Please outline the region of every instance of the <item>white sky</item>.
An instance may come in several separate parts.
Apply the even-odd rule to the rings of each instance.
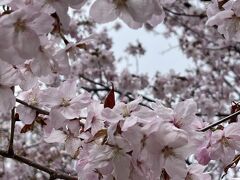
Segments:
[[[121,21],[120,21],[122,26],[121,30],[116,32],[115,30],[110,31],[109,35],[113,38],[113,51],[116,58],[118,59],[128,54],[124,51],[127,47],[129,42],[135,45],[138,39],[146,50],[146,54],[138,59],[139,69],[139,73],[148,73],[149,77],[153,77],[157,71],[162,72],[160,73],[164,74],[170,71],[169,70],[173,69],[177,72],[183,74],[187,68],[192,68],[193,64],[191,60],[186,58],[186,57],[179,48],[178,43],[177,37],[172,37],[167,39],[162,35],[155,35],[152,33],[147,33],[143,28],[136,30],[130,28]],[[136,62],[135,58],[131,56],[132,57],[128,57],[129,61],[125,60],[117,64],[118,71],[126,67],[130,68],[132,73],[136,73]],[[99,29],[106,27],[109,29],[114,25],[116,21],[115,21],[101,25],[99,23]],[[154,29],[159,32],[164,32],[164,24],[160,24]],[[199,0],[189,0],[192,2],[196,3],[196,5],[200,7]],[[89,13],[89,6],[84,8],[86,8],[86,12]]]
[[[114,53],[117,58],[122,57],[128,55],[124,52],[129,42],[135,45],[138,39],[143,45],[146,50],[146,54],[139,58],[139,73],[148,73],[151,78],[154,75],[156,71],[160,71],[162,73],[167,73],[170,69],[174,69],[175,71],[180,73],[184,73],[185,69],[189,68],[193,65],[191,60],[186,58],[186,57],[179,48],[177,38],[175,37],[167,38],[169,39],[164,38],[162,34],[158,35],[154,35],[153,33],[147,33],[143,28],[136,30],[131,29],[122,23],[123,26],[121,30],[117,32],[113,30],[110,32],[110,36],[113,37],[113,49]],[[131,56],[128,62],[125,59],[119,66],[120,69],[127,66],[131,68],[131,72],[136,73],[136,63],[135,58]],[[159,32],[164,32],[164,26],[165,25],[161,24],[155,29]]]

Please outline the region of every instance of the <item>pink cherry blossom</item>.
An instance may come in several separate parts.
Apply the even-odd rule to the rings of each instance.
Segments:
[[[143,23],[151,18],[153,13],[154,13],[154,1],[152,0],[141,0],[141,2],[133,0],[127,0],[129,1],[121,0],[114,1],[102,0],[96,0],[92,6],[90,10],[90,14],[93,18],[93,19],[99,23],[104,23],[112,21],[119,17],[130,27],[135,29],[141,27]]]
[[[49,15],[43,13],[35,12],[34,11],[29,9],[30,8],[26,8],[24,9],[20,9],[8,15],[6,15],[0,18],[1,30],[1,35],[0,40],[4,40],[4,44],[0,45],[4,50],[10,46],[13,46],[21,58],[26,59],[33,58],[38,50],[40,46],[39,34],[40,35],[42,35],[50,32],[52,28],[53,20]],[[31,41],[27,41],[30,37]],[[14,64],[16,64],[15,61]]]
[[[72,80],[68,80],[68,81],[63,82],[60,87],[56,88],[50,88],[41,93],[39,97],[43,105],[45,105],[49,107],[55,107],[53,108],[59,111],[65,118],[69,119],[78,118],[80,115],[83,108],[87,107],[87,105],[91,102],[90,99],[90,95],[87,93],[76,95],[77,86],[76,81]]]
[[[239,113],[240,107],[239,76],[240,72],[239,53],[239,32],[240,1],[232,0],[214,0],[210,3],[168,0],[94,0],[88,3],[84,0],[1,0],[0,5],[0,145],[0,155],[3,157],[0,162],[0,179],[37,179],[128,180],[158,180],[163,179],[180,180],[217,178],[228,171],[226,180],[238,175],[237,171],[240,147],[239,138],[240,125],[238,116],[229,113]],[[167,73],[157,72],[149,77],[147,73],[131,72],[132,58],[140,58],[158,47],[153,43],[151,48],[146,48],[141,35],[136,46],[129,42],[126,58],[129,63],[125,69],[116,62],[125,60],[125,55],[119,55],[114,52],[114,45],[120,43],[110,36],[111,31],[121,31],[121,23],[114,21],[119,18],[132,29],[144,27],[148,34],[160,35],[178,38],[177,47],[194,63],[183,74],[171,70]],[[112,22],[116,23],[112,27],[106,26],[99,28],[98,23]],[[164,21],[160,30],[154,27]],[[89,9],[91,18],[85,14]],[[114,88],[109,87],[110,82],[114,84]],[[168,44],[162,44],[164,48]]]
[[[26,124],[31,124],[35,119],[37,115],[37,111],[31,108],[25,106],[21,104],[19,104],[16,109],[16,112],[19,113],[19,116],[23,123]],[[31,89],[28,91],[23,92],[19,94],[19,98],[24,101],[28,103],[30,105],[37,107],[41,106],[39,101],[39,97],[40,89],[37,87],[33,87],[35,88]]]
[[[0,60],[0,65],[1,63],[0,70],[0,96],[1,100],[0,105],[0,111],[1,113],[5,113],[9,112],[9,110],[13,108],[15,104],[15,98],[11,88],[12,87],[16,85],[20,84],[22,78],[21,74],[19,70],[15,68],[11,65],[5,62]]]
[[[172,177],[178,176],[179,177],[185,177],[187,173],[184,160],[191,154],[191,150],[187,146],[188,140],[186,135],[178,130],[173,129],[169,124],[163,123],[159,123],[159,125],[155,132],[153,132],[147,136],[146,143],[143,153],[144,159],[145,157],[148,164],[153,173],[156,178],[161,172],[164,167],[165,171]],[[147,128],[145,131],[148,132]]]
[[[239,128],[238,123],[233,123],[229,125],[222,130],[217,130],[213,132],[211,138],[211,142],[210,157],[213,159],[220,159],[225,163],[229,163],[234,158],[235,150],[239,150],[240,146],[239,142],[240,138],[239,133]]]
[[[211,176],[209,174],[205,173],[204,172],[205,167],[197,164],[193,164],[188,167],[188,171],[187,175],[185,179],[200,180],[211,180]]]
[[[103,104],[100,104],[100,102],[94,101],[87,107],[88,111],[88,115],[86,119],[85,126],[85,131],[91,129],[91,131],[92,135],[96,134],[99,130],[104,129],[104,125],[103,116],[102,118],[101,113],[103,109]]]
[[[197,119],[195,114],[197,113],[197,105],[192,99],[188,99],[188,100],[181,102],[176,105],[173,110],[169,108],[164,107],[160,102],[157,102],[157,104],[152,104],[153,107],[158,116],[159,116],[165,121],[172,123],[176,128],[183,129],[190,132],[192,129],[191,125],[194,121],[198,120]]]

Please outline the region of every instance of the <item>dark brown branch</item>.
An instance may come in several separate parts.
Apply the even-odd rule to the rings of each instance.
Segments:
[[[44,172],[48,173],[52,179],[57,179],[57,178],[61,179],[70,180],[75,180],[79,179],[77,177],[68,175],[64,173],[59,172],[50,168],[47,168],[47,167],[37,163],[33,162],[30,160],[21,156],[13,154],[10,154],[6,151],[0,150],[0,155],[4,157],[13,159],[28,165]]]
[[[106,88],[91,88],[82,86],[81,88],[89,92],[96,92],[103,91],[107,91]]]
[[[230,114],[230,115],[225,117],[214,123],[209,125],[209,126],[206,127],[200,130],[200,131],[204,132],[208,130],[208,129],[212,129],[211,128],[216,126],[230,119],[235,116],[239,115],[240,114],[240,110],[232,114]]]
[[[105,88],[106,91],[110,91],[110,88],[107,86],[101,83],[97,82],[94,81],[82,75],[79,75],[79,77],[93,84],[98,85],[104,88]],[[140,95],[139,93],[139,97],[140,96],[145,100],[149,102],[154,102],[156,101],[143,95]],[[125,93],[124,95],[130,99],[128,100],[134,100],[134,98],[130,96],[133,94],[129,92]],[[115,89],[114,91],[120,95],[122,95],[124,94],[120,91]],[[147,105],[143,104],[141,105],[148,107]],[[98,89],[94,89],[95,91]],[[100,90],[103,91],[103,89]],[[84,88],[86,88],[85,86]]]
[[[13,107],[13,109],[11,111],[11,123],[10,136],[8,149],[8,153],[13,155],[14,153],[13,145],[14,137],[15,123],[15,107]],[[14,94],[15,89],[14,87],[11,88],[13,92]]]
[[[57,13],[53,13],[51,16],[56,20],[56,22],[54,30],[56,30],[58,34],[59,34],[63,41],[64,41],[65,45],[68,45],[69,43],[69,41],[67,40],[62,32],[61,28],[61,24],[59,16],[58,17]]]
[[[213,116],[221,117],[225,117],[231,115],[227,113],[217,113]],[[195,114],[195,115],[200,117],[207,116],[208,116],[208,114],[198,113]]]
[[[240,98],[240,93],[236,88],[236,87],[231,84],[226,78],[224,78],[224,82],[232,89],[236,92],[234,93],[237,93]]]
[[[99,82],[94,82],[96,81],[89,79],[91,78],[88,78],[83,75],[79,75],[79,77],[91,83],[92,84],[98,85],[102,87],[103,88],[90,88],[82,86],[82,88],[90,92],[106,91],[110,91],[110,88],[107,86]],[[213,116],[221,117],[225,117],[230,115],[232,114],[221,113],[217,113]],[[143,99],[149,102],[156,102],[156,101],[146,96],[141,95],[139,95],[143,97]],[[129,98],[130,102],[131,101],[135,99],[132,97],[131,98],[132,94],[133,93],[128,92],[124,95]],[[123,95],[124,94],[120,91],[115,89],[115,92],[119,94],[119,95]],[[197,113],[196,116],[207,116],[207,114]],[[139,105],[142,105],[151,109],[148,105],[142,103]]]
[[[162,8],[167,12],[177,16],[184,16],[188,17],[201,18],[201,19],[205,17],[208,17],[204,14],[192,14],[180,13],[172,11],[169,9],[165,7]]]
[[[33,106],[24,101],[20,100],[21,99],[16,98],[16,101],[21,104],[26,106],[35,110],[40,114],[49,115],[49,111],[44,110],[35,106]]]
[[[8,153],[10,154],[14,154],[13,144],[14,138],[15,123],[15,108],[13,108],[11,112],[11,122],[10,137],[8,149]]]

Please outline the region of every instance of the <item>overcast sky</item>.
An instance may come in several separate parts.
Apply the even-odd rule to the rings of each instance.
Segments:
[[[167,73],[170,69],[174,69],[177,72],[184,73],[185,69],[193,66],[191,60],[186,58],[186,57],[181,51],[178,44],[176,37],[172,37],[169,39],[164,38],[162,34],[158,35],[154,35],[153,33],[148,33],[143,29],[133,30],[129,28],[125,25],[123,25],[123,28],[117,32],[113,30],[109,33],[113,38],[113,50],[116,57],[120,57],[128,55],[124,51],[126,48],[128,43],[136,44],[137,40],[141,42],[146,50],[146,54],[138,59],[139,64],[139,73],[148,73],[152,77],[157,70],[163,73]],[[127,66],[129,67],[134,74],[136,71],[136,62],[134,57],[129,57],[129,62],[123,61],[119,67],[120,69]],[[155,29],[159,32],[164,32],[164,26],[165,25],[161,24]]]

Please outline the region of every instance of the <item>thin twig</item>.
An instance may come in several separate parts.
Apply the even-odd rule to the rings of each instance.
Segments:
[[[225,117],[230,115],[232,114],[226,113],[217,113],[213,116],[221,117]],[[202,113],[197,113],[194,115],[201,117],[206,116],[210,116],[208,114]]]
[[[237,88],[230,83],[226,78],[224,78],[224,82],[232,89],[237,93],[240,98],[240,93]]]
[[[98,85],[104,88],[105,88],[106,91],[109,91],[110,89],[109,87],[101,83],[97,82],[94,81],[82,75],[79,75],[79,77],[93,84]],[[151,102],[155,102],[156,101],[152,99],[143,95],[139,94],[137,95],[141,96],[144,100]],[[132,97],[131,98],[132,93],[128,92],[124,94],[127,98],[132,101],[133,100],[135,99]],[[123,93],[120,91],[116,89],[114,91],[120,95],[123,95]],[[145,106],[150,108],[148,105],[141,103],[141,105]],[[94,89],[95,91],[98,89]],[[100,90],[103,91],[103,89]]]
[[[16,97],[16,102],[17,102],[26,106],[35,110],[40,114],[49,115],[49,111],[44,110],[35,106],[31,105],[24,101],[17,98]]]
[[[230,114],[230,115],[225,117],[214,123],[209,125],[209,126],[206,127],[200,130],[200,131],[204,132],[208,130],[209,129],[210,129],[215,126],[216,126],[230,119],[231,118],[240,114],[240,110],[232,114]]]
[[[110,89],[109,87],[99,82],[96,82],[93,80],[84,76],[85,75],[79,75],[79,77],[91,83],[92,84],[98,85],[102,87],[103,88],[90,88],[83,86],[81,87],[84,89],[90,92],[92,91],[96,92],[101,91],[109,91]],[[139,96],[140,96],[145,100],[149,102],[154,102],[152,103],[156,102],[156,101],[146,96],[139,94]],[[223,113],[217,113],[213,116],[221,117],[225,117],[230,115],[229,114]],[[132,97],[132,93],[128,92],[126,94],[125,92],[125,96],[131,101],[135,99]],[[207,114],[197,113],[196,116],[207,116]],[[120,91],[116,89],[114,91],[120,95],[124,94]],[[147,107],[150,109],[153,109],[147,105],[143,103],[140,103],[140,105]]]
[[[193,17],[203,19],[201,18],[207,17],[206,14],[192,14],[180,13],[172,11],[169,9],[165,7],[162,8],[165,10],[165,11],[175,15],[180,16]]]

